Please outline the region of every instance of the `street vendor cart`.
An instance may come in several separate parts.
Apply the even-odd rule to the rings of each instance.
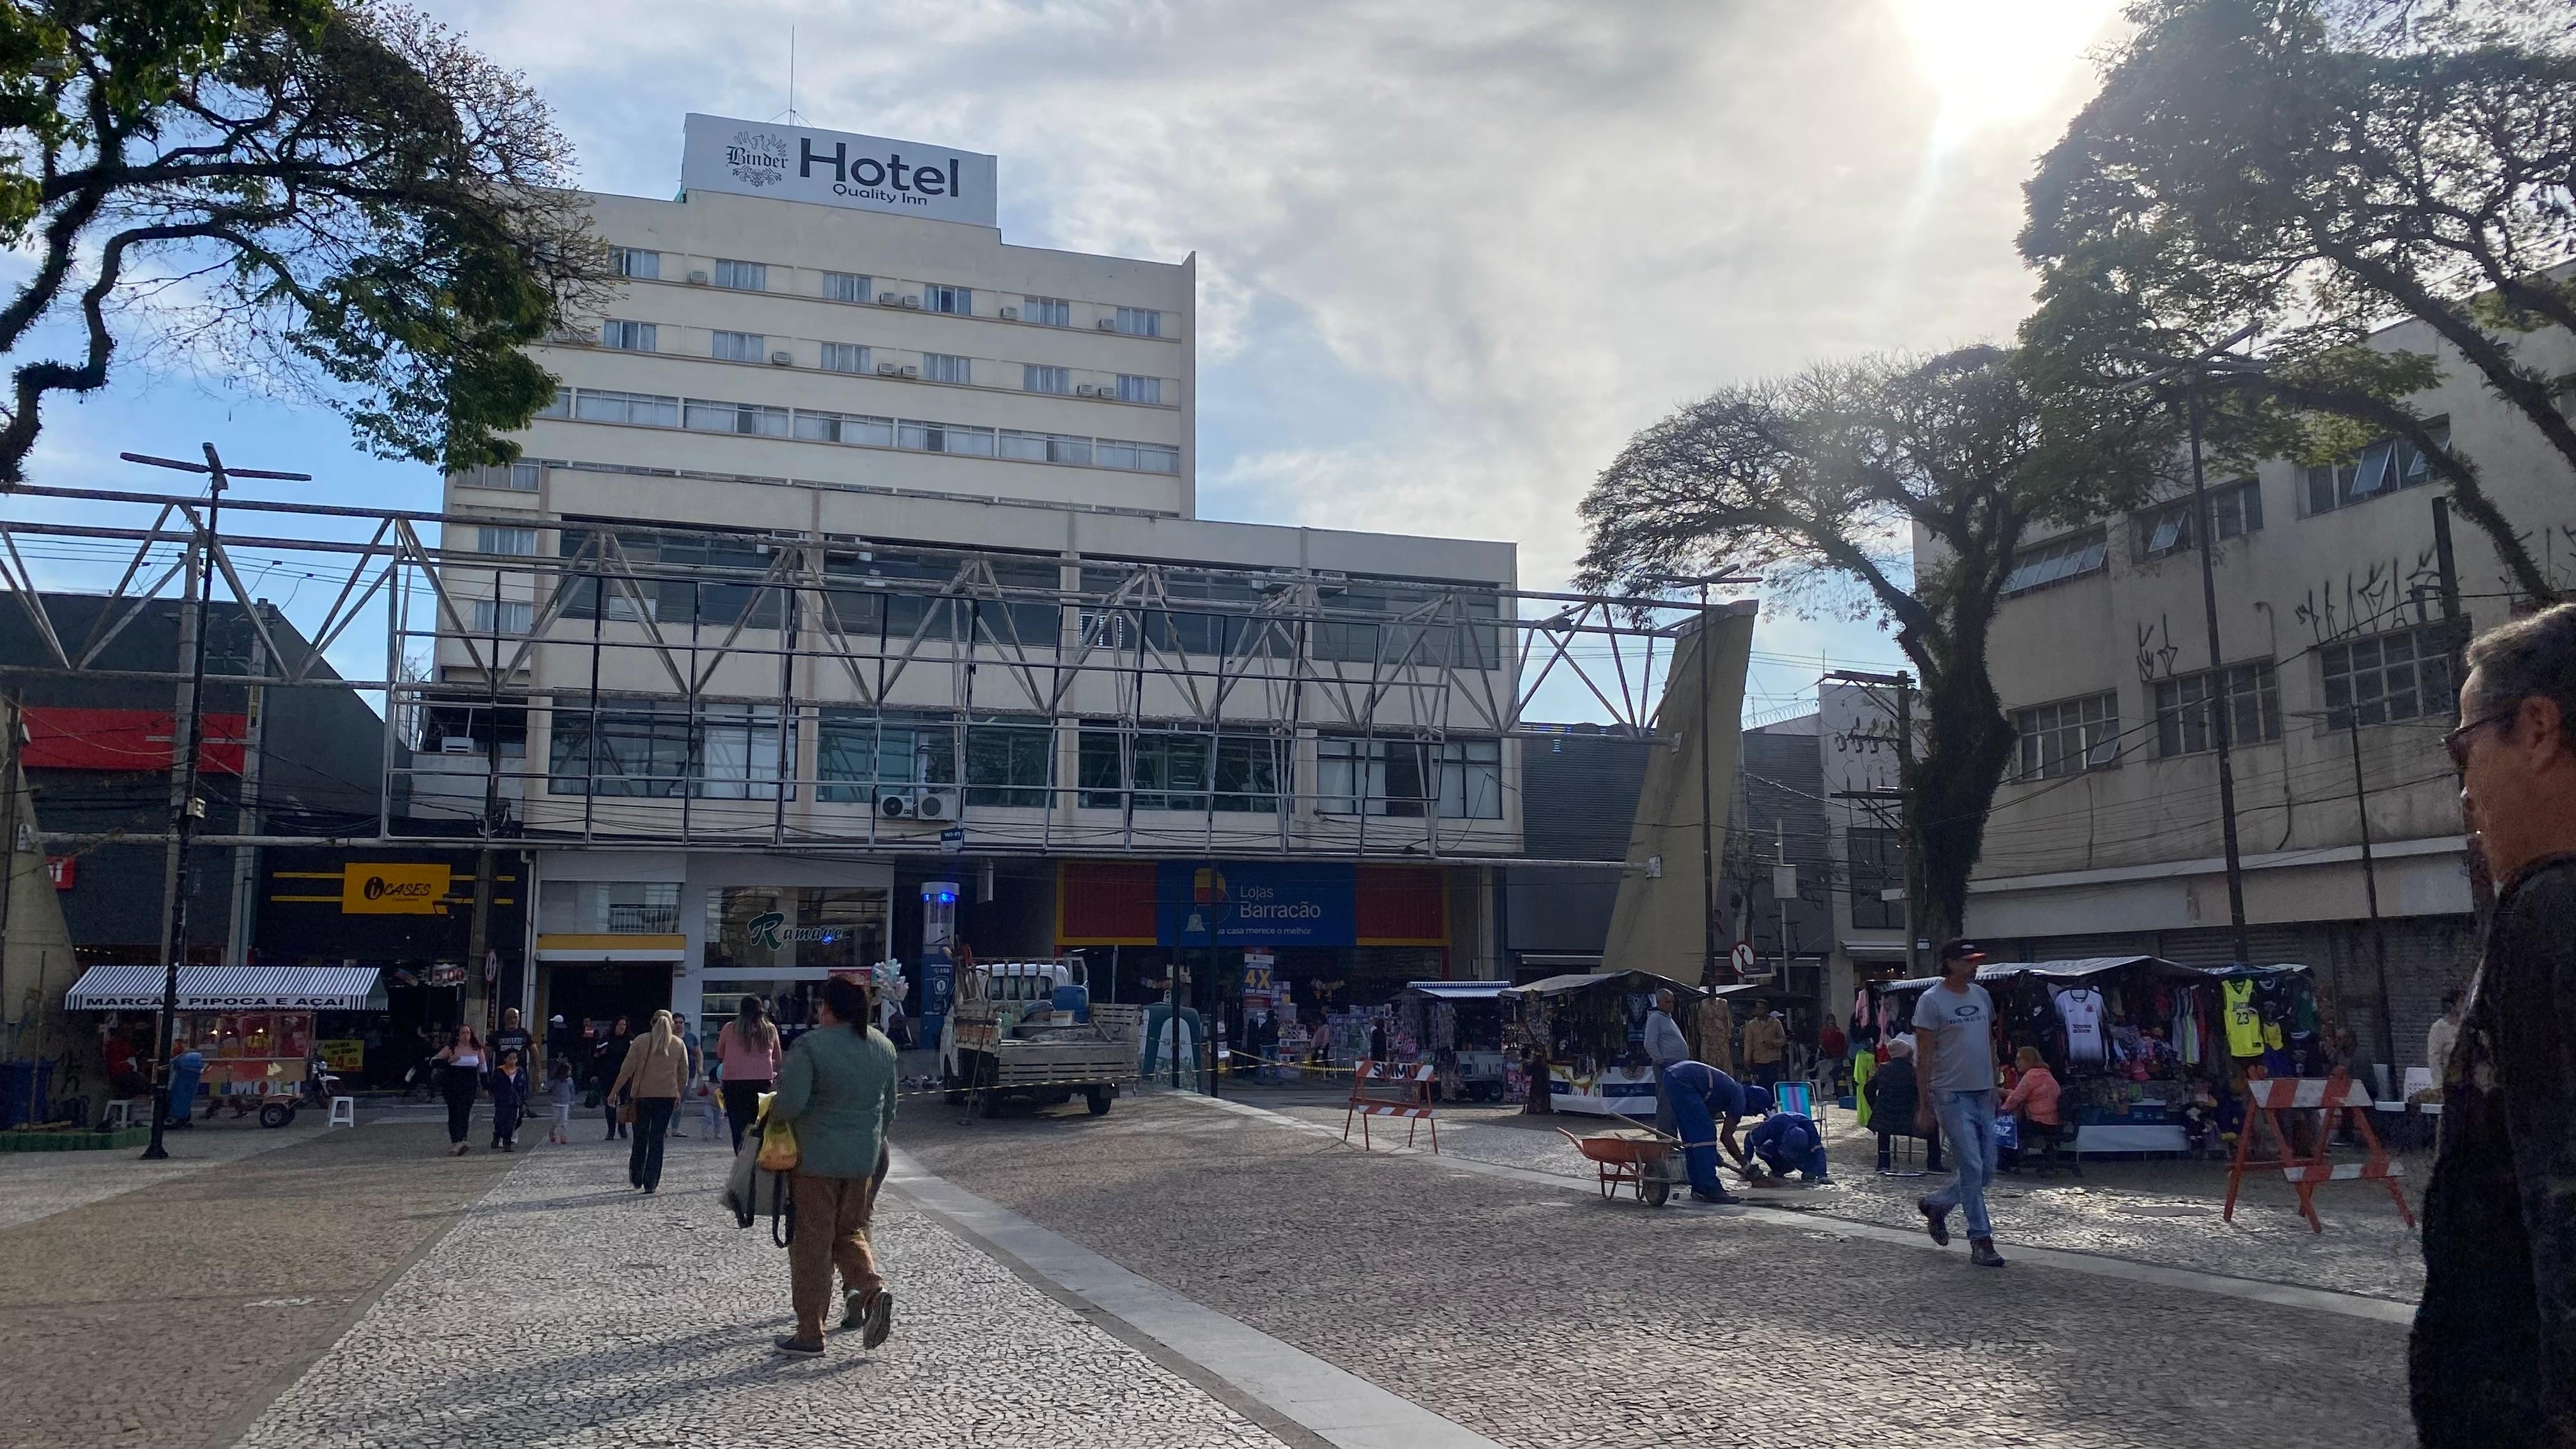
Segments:
[[[1421,1058],[1433,1066],[1441,1098],[1448,1100],[1491,1101],[1504,1097],[1509,1057],[1505,1049],[1502,998],[1510,983],[1498,981],[1419,981],[1410,983],[1397,999],[1400,1035],[1420,1044]]]
[[[229,1104],[237,1118],[256,1113],[262,1127],[286,1127],[303,1105],[327,1106],[333,1080],[319,1059],[314,1017],[321,1011],[380,1011],[386,1008],[379,972],[374,968],[187,967],[180,969],[174,1052],[200,1054],[208,1120]],[[90,967],[65,999],[67,1010],[158,1014],[164,1000],[165,969],[145,964]],[[172,1120],[181,1120],[195,1111],[194,1102],[173,1103]]]
[[[1504,990],[1506,1043],[1517,1049],[1533,1049],[1544,1056],[1552,1108],[1557,1111],[1654,1119],[1657,1081],[1641,1047],[1643,1029],[1656,990],[1672,990],[1681,1009],[1707,995],[1699,988],[1648,972],[1627,970],[1551,977]],[[1687,1032],[1692,1013],[1683,1009],[1679,1015]]]

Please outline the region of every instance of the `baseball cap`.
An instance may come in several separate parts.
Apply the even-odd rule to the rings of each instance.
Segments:
[[[1981,962],[1989,959],[1987,953],[1975,943],[1962,939],[1947,942],[1939,951],[1939,960],[1945,964],[1958,960]]]
[[[1774,1110],[1774,1097],[1768,1088],[1755,1084],[1746,1084],[1744,1088],[1744,1116],[1766,1115]]]

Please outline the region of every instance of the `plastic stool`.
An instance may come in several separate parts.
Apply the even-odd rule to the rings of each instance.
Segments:
[[[116,1099],[107,1104],[104,1125],[106,1129],[112,1130],[134,1125],[134,1105],[131,1099]]]
[[[326,1128],[344,1125],[355,1127],[355,1097],[341,1095],[332,1098]]]

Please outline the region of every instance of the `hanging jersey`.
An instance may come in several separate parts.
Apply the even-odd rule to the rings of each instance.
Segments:
[[[2237,1058],[2259,1057],[2264,1050],[2265,1036],[2261,1019],[2255,1003],[2255,983],[2246,977],[2222,982],[2222,1009],[2229,1053]]]
[[[2105,1040],[2103,1028],[2103,996],[2090,988],[2077,987],[2058,991],[2055,996],[2057,1013],[2066,1031],[2068,1060],[2072,1063],[2101,1064],[2105,1059]]]

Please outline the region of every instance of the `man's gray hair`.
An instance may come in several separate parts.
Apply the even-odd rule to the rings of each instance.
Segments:
[[[2562,741],[2576,751],[2576,603],[2561,603],[2531,616],[2504,624],[2477,637],[2467,648],[2466,665],[2482,676],[2477,696],[2472,702],[2472,719],[2515,708],[2524,700],[2538,695],[2554,701],[2560,708]]]

